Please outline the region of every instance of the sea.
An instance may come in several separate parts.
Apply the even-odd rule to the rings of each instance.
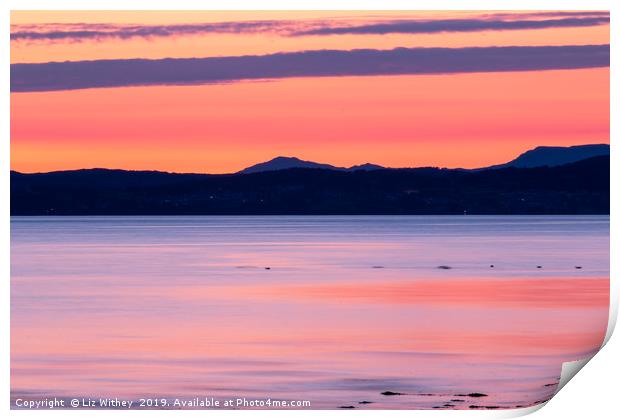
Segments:
[[[101,401],[128,401],[121,409],[213,408],[368,409],[500,409],[526,407],[548,400],[555,393],[563,363],[594,355],[604,340],[609,314],[609,216],[483,216],[215,216],[11,217],[11,404],[22,409],[27,402],[54,399],[86,408],[101,408]]]

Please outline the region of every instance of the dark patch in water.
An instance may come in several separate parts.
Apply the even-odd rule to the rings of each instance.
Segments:
[[[475,392],[476,393],[462,394],[455,394],[455,396],[465,396],[477,398],[481,397],[485,397],[489,396],[487,394]]]
[[[403,393],[396,392],[390,391],[385,391],[380,393],[383,395],[390,396],[400,395],[403,395]]]
[[[547,399],[541,400],[540,400],[533,402],[532,405],[536,405],[548,402],[550,398]]]

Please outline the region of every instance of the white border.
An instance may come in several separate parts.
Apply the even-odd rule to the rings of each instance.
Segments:
[[[486,0],[465,1],[447,0],[422,1],[388,0],[377,1],[361,0],[298,0],[294,2],[266,0],[229,0],[225,2],[206,2],[187,0],[166,1],[160,0],[129,0],[114,3],[109,0],[57,0],[53,2],[41,0],[3,1],[0,23],[3,30],[5,47],[0,49],[3,58],[1,67],[3,93],[1,102],[2,114],[0,153],[0,195],[3,199],[0,208],[0,268],[2,275],[2,291],[1,320],[3,327],[0,368],[2,372],[2,395],[5,403],[2,410],[12,417],[27,418],[82,418],[137,417],[141,418],[179,416],[196,418],[213,417],[219,418],[236,417],[257,419],[278,418],[307,418],[321,416],[344,418],[377,418],[388,415],[392,418],[445,418],[457,416],[461,418],[504,418],[526,414],[536,410],[528,409],[500,411],[297,411],[293,413],[285,411],[185,411],[181,412],[159,411],[144,412],[110,411],[23,411],[9,410],[10,378],[9,360],[10,292],[10,229],[8,200],[10,187],[9,174],[10,163],[9,146],[10,129],[9,36],[10,10],[166,10],[358,10],[604,10],[612,10],[611,39],[611,115],[619,116],[618,97],[618,52],[616,34],[620,33],[616,18],[617,7],[610,1],[588,0],[497,0],[493,2]],[[614,378],[620,372],[619,343],[615,337],[585,369],[580,379],[571,383],[548,403],[548,407],[534,414],[534,418],[582,418],[586,416],[593,418],[610,418],[611,412],[617,412]],[[610,339],[617,317],[619,289],[617,280],[618,262],[611,260],[611,310],[606,342]],[[611,171],[612,185],[618,185],[618,154],[615,148],[618,140],[618,121],[611,118]],[[619,255],[618,228],[612,216],[611,223],[611,255]],[[618,208],[618,195],[612,186],[611,215],[615,214]]]
[[[159,10],[340,10],[491,10],[610,10],[612,2],[607,0],[497,0],[493,2],[486,0],[403,0],[298,0],[291,2],[280,0],[228,0],[224,2],[209,2],[194,0],[177,0],[173,2],[164,0],[131,0],[121,1],[91,0],[87,2],[79,0],[57,0],[53,2],[42,0],[8,0],[8,8],[14,10]]]

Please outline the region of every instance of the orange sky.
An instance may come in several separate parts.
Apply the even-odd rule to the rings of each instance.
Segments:
[[[367,162],[396,167],[415,166],[477,167],[506,161],[537,145],[567,145],[609,142],[609,68],[469,74],[304,78],[236,82],[216,85],[129,87],[11,94],[11,165],[14,170],[29,172],[95,167],[219,173],[236,171],[257,162],[282,155],[346,166]],[[585,27],[460,33],[308,36],[288,37],[275,34],[209,34],[163,37],[66,41],[12,41],[11,50],[12,63],[89,60],[119,58],[207,57],[325,49],[493,46],[520,45],[568,45],[605,44],[609,42],[609,25]],[[386,14],[367,12],[276,13],[171,13],[113,12],[97,14],[90,12],[12,12],[12,32],[20,30],[20,25],[39,23],[120,23],[159,24],[276,19],[317,21],[327,15],[335,20],[362,22],[398,18],[450,18],[473,15],[469,13]]]

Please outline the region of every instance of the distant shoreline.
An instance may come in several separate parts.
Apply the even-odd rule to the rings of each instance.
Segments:
[[[464,171],[433,168],[344,171],[312,168],[295,168],[246,174],[219,176],[109,170],[84,170],[37,174],[11,173],[11,215],[296,215],[580,215],[608,215],[610,207],[610,169],[609,156],[600,156],[554,167],[517,168],[512,167],[474,171]]]
[[[456,217],[456,214],[11,214],[10,218],[36,218],[40,217],[59,218],[85,217],[92,218],[121,217],[133,217],[137,218],[160,217],[228,217],[237,218],[262,217],[281,217],[285,216],[296,217],[317,217],[321,218],[325,217],[357,217],[361,216],[376,217],[387,217],[391,216],[398,217]],[[585,216],[610,216],[609,214],[589,213],[583,213],[581,214],[474,214],[466,216],[479,217],[484,217],[503,216],[510,217],[547,216],[568,217],[572,216],[576,217]]]

